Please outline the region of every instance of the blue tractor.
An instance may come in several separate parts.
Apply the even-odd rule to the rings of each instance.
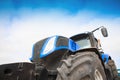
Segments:
[[[114,62],[111,57],[107,54],[104,53],[101,47],[99,40],[95,38],[94,33],[97,30],[101,29],[101,31],[104,37],[106,37],[108,36],[107,29],[104,27],[100,27],[96,29],[90,32],[89,32],[78,34],[69,38],[61,36],[56,35],[56,36],[49,37],[39,41],[34,44],[33,49],[32,57],[30,58],[31,62],[32,63],[24,62],[10,64],[0,66],[0,80],[119,80],[117,70]]]
[[[43,69],[46,70],[46,76],[45,78],[49,80],[116,80],[118,79],[118,75],[116,67],[114,62],[111,57],[107,54],[105,54],[101,48],[100,42],[94,36],[94,32],[97,30],[101,29],[101,31],[104,37],[106,37],[108,36],[107,29],[104,27],[100,27],[90,32],[82,33],[83,34],[78,34],[69,38],[68,38],[61,36],[53,36],[42,40],[36,43],[33,48],[33,54],[31,60],[31,61],[39,66],[42,66]],[[41,68],[40,70],[42,70]]]

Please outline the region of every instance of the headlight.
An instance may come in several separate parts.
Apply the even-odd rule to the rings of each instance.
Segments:
[[[54,50],[55,46],[56,46],[57,36],[53,36],[53,37],[48,38],[45,43],[40,54],[40,56],[41,58],[47,55]]]

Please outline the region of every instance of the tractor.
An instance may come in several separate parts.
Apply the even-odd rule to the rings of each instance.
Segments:
[[[108,35],[107,30],[105,27],[102,26],[90,32],[87,32],[75,35],[69,38],[61,36],[56,35],[51,37],[46,38],[37,42],[33,45],[32,57],[30,59],[31,62],[24,62],[9,64],[1,65],[0,68],[0,80],[119,80],[117,71],[115,63],[113,59],[107,54],[102,50],[101,45],[99,39],[96,39],[95,35],[94,37],[94,32],[98,30],[101,30],[102,35],[105,37],[109,36]]]

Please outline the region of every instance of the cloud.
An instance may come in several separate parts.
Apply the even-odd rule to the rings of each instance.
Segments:
[[[34,43],[40,40],[49,36],[58,35],[69,37],[73,35],[87,31],[90,31],[100,26],[104,26],[108,28],[109,36],[108,38],[103,38],[99,32],[97,33],[96,37],[101,38],[101,42],[106,53],[110,54],[115,60],[118,65],[116,66],[120,67],[120,64],[118,63],[120,59],[120,51],[119,44],[120,38],[118,38],[118,36],[120,28],[119,27],[120,25],[119,20],[120,22],[120,17],[114,18],[102,18],[98,15],[96,13],[84,11],[80,11],[80,12],[74,15],[71,15],[64,11],[52,10],[47,11],[33,10],[29,10],[21,9],[18,13],[17,15],[12,15],[12,19],[10,14],[0,15],[0,17],[8,15],[7,16],[7,17],[0,19],[0,54],[0,63],[2,64],[12,62],[30,61],[29,60],[30,56],[31,58],[32,51],[32,47]]]

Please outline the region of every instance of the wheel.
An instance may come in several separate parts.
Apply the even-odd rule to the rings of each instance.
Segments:
[[[118,74],[116,66],[113,60],[109,60],[108,63],[108,67],[109,65],[113,78],[113,80],[118,80]]]
[[[103,66],[102,67],[101,61],[96,53],[94,52],[84,51],[86,52],[79,52],[74,55],[70,55],[67,59],[63,60],[63,61],[62,65],[58,68],[57,67],[58,73],[56,80],[107,80],[106,77]]]

